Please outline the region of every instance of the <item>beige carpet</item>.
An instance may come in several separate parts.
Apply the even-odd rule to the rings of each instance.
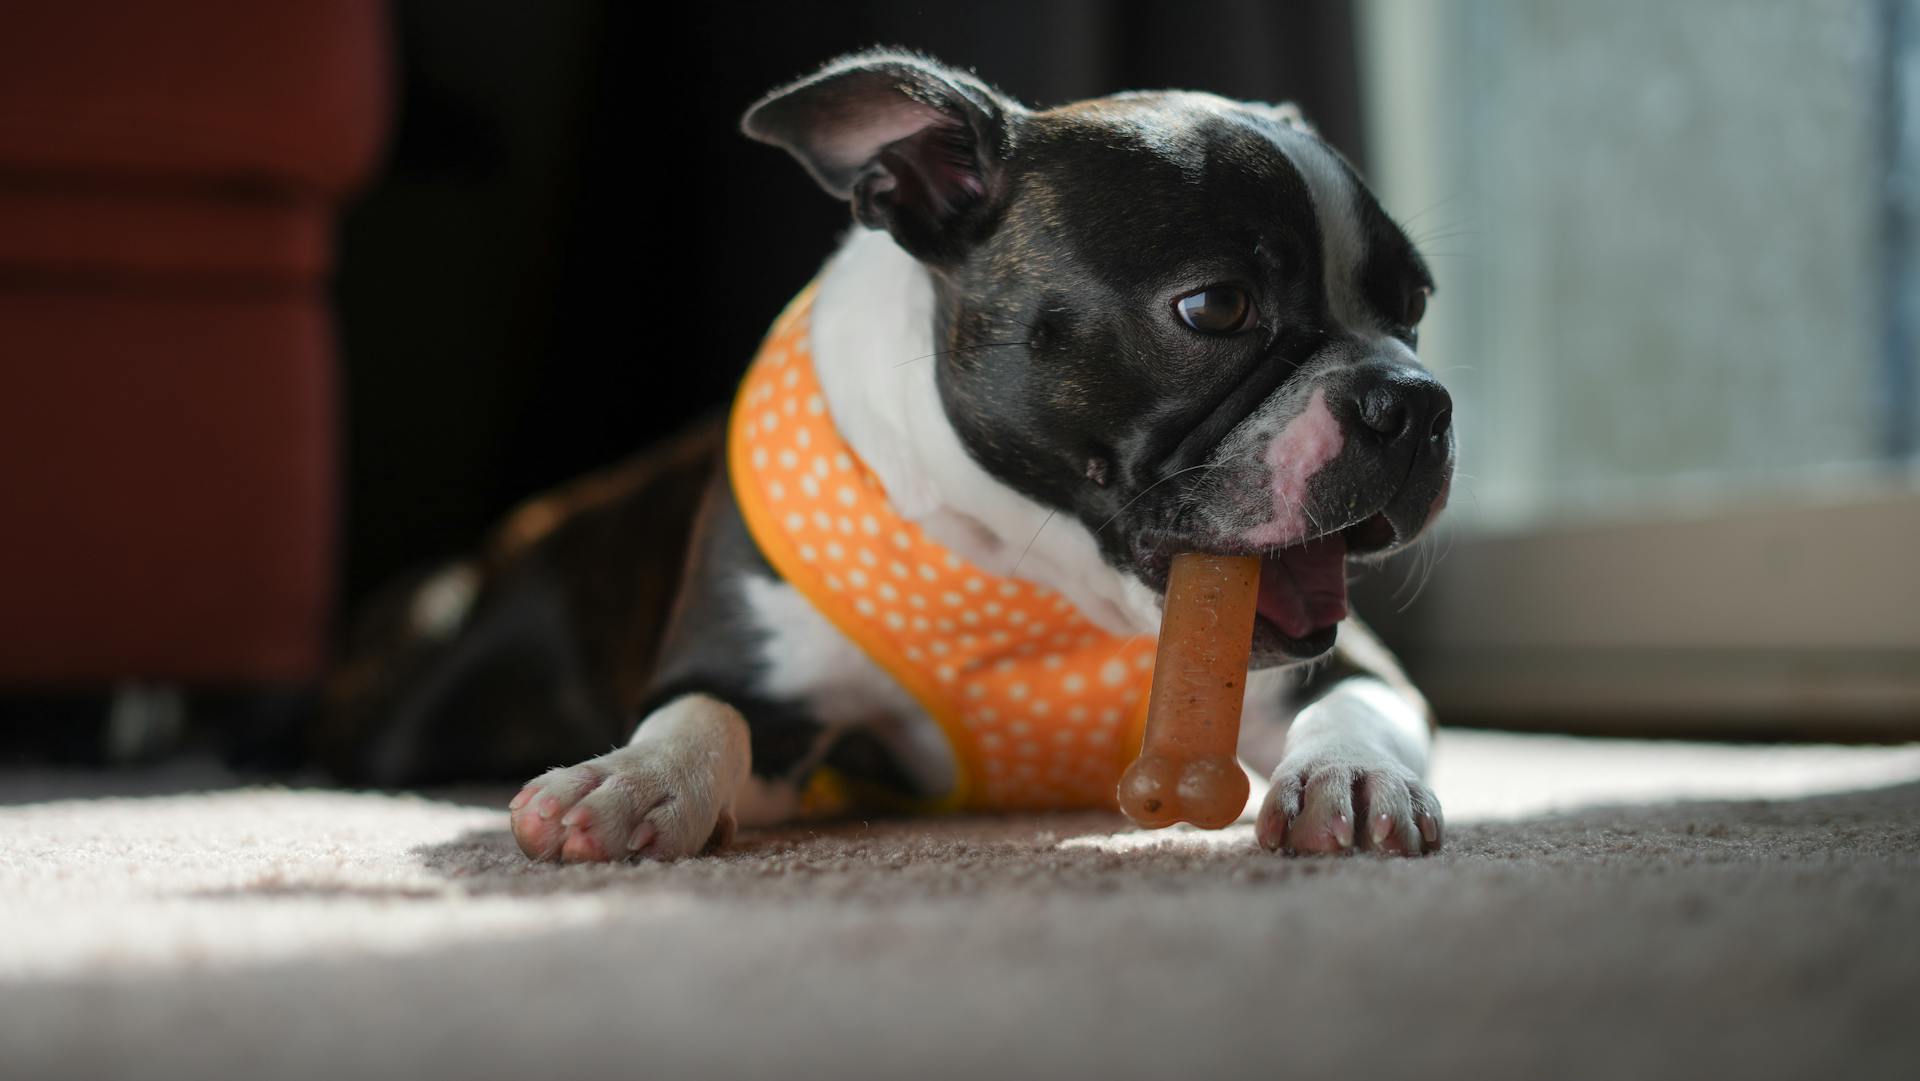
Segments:
[[[0,1077],[398,1077],[1137,1078],[1387,1076],[1490,1078],[1920,1077],[1920,748],[1794,748],[1622,743],[1448,732],[1436,780],[1451,815],[1448,851],[1428,861],[1285,860],[1255,850],[1248,830],[1142,835],[1101,816],[869,823],[745,835],[730,855],[672,865],[555,868],[525,864],[507,837],[498,802],[257,788],[178,794],[193,775],[0,776]]]

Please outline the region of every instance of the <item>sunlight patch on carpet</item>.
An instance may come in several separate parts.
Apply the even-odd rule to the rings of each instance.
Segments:
[[[1088,835],[1072,837],[1060,841],[1055,847],[1062,849],[1094,849],[1118,853],[1159,850],[1201,852],[1254,846],[1252,824],[1243,822],[1220,830],[1208,831],[1185,825],[1179,825],[1156,831],[1131,831],[1105,835]]]
[[[477,896],[423,867],[415,849],[502,826],[501,813],[404,797],[358,793],[242,789],[164,797],[67,800],[0,808],[0,926],[34,929],[31,934],[12,934],[0,955],[0,978],[45,977],[103,967],[124,971],[149,967],[268,962],[294,956],[327,957],[341,953],[400,954],[437,948],[452,942],[556,930],[604,919],[610,900],[590,892],[563,897]],[[693,902],[665,894],[621,903],[677,909]]]
[[[1450,822],[1501,821],[1599,806],[1656,804],[1701,800],[1790,799],[1875,789],[1920,779],[1920,746],[1754,745],[1603,739],[1443,729],[1434,756],[1432,782]]]

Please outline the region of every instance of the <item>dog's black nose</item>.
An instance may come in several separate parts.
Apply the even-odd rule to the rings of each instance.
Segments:
[[[1348,386],[1348,395],[1360,423],[1391,445],[1410,439],[1423,439],[1436,443],[1444,440],[1451,423],[1451,399],[1445,388],[1427,372],[1416,367],[1401,365],[1369,364],[1355,372]]]

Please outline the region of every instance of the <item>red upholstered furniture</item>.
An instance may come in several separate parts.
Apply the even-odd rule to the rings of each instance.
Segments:
[[[373,0],[281,4],[247,0],[67,0],[9,5],[0,23],[0,688],[93,685],[126,679],[214,683],[299,683],[318,673],[328,624],[337,501],[337,374],[325,294],[337,202],[371,170],[384,128],[388,78],[385,14]]]

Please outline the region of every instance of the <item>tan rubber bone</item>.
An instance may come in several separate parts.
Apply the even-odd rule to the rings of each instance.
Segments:
[[[1241,709],[1245,692],[1260,573],[1259,557],[1180,553],[1173,558],[1158,644],[1155,669],[1141,754],[1125,771],[1117,788],[1120,807],[1136,824],[1153,830],[1184,821],[1205,829],[1220,829],[1236,820],[1246,805],[1250,785],[1236,758]]]

